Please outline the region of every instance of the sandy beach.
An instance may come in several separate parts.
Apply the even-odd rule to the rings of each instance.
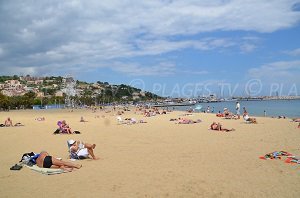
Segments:
[[[213,114],[195,113],[186,117],[194,120],[201,119],[202,123],[190,124],[176,124],[169,119],[183,117],[184,112],[171,112],[166,115],[159,115],[147,118],[132,111],[126,112],[122,117],[134,117],[148,122],[131,125],[121,125],[117,123],[115,112],[94,112],[84,109],[71,112],[67,110],[27,110],[0,112],[0,121],[4,122],[7,117],[11,117],[14,123],[20,122],[26,126],[19,127],[0,127],[1,141],[0,147],[2,155],[0,163],[0,197],[86,197],[90,196],[101,197],[299,197],[300,165],[294,165],[286,163],[282,160],[262,160],[258,157],[274,151],[286,151],[300,157],[300,130],[295,123],[288,119],[258,118],[258,124],[247,124],[242,120],[227,120],[217,117]],[[68,150],[66,140],[73,139],[97,144],[95,153],[101,160],[82,160],[75,162],[84,165],[81,169],[68,173],[48,176],[33,171],[25,167],[18,171],[10,171],[10,167],[19,161],[23,153],[30,152],[48,151],[51,155],[68,160]],[[63,119],[67,120],[73,130],[78,130],[82,134],[74,135],[53,135],[57,121]],[[233,132],[222,132],[207,130],[213,121],[221,122],[227,128],[236,128]],[[89,122],[79,122],[81,115]],[[45,117],[45,121],[36,121],[37,117]]]

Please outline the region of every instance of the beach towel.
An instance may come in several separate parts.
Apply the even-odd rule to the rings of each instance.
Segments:
[[[293,155],[285,151],[273,151],[275,152],[268,153],[263,156],[258,157],[261,159],[267,160],[265,159],[282,159],[280,158],[284,156],[288,157],[286,156],[291,156]]]
[[[285,163],[296,164],[300,164],[300,158],[298,157],[292,156],[288,156],[288,157],[285,161]]]
[[[36,165],[30,166],[24,164],[23,166],[24,166],[32,170],[45,175],[51,175],[64,173],[67,172],[61,169],[44,168],[41,168]]]

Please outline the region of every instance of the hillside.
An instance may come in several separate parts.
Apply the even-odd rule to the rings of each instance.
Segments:
[[[99,81],[91,83],[76,80],[71,77],[52,76],[48,77],[43,77],[19,76],[16,75],[12,76],[0,76],[0,108],[30,108],[34,105],[47,105],[61,103],[59,104],[64,104],[66,100],[71,100],[76,105],[95,105],[111,103],[129,103],[145,101],[153,101],[162,98],[157,95],[125,84],[117,85],[112,85],[107,82],[103,82]]]

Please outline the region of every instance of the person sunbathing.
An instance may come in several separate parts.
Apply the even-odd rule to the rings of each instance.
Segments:
[[[9,116],[5,121],[4,124],[6,127],[12,127],[13,125],[12,121]]]
[[[43,117],[39,117],[34,120],[38,121],[45,121],[45,118]]]
[[[219,111],[216,115],[218,117],[224,117],[224,114]]]
[[[89,155],[95,160],[99,159],[94,154],[94,150],[96,146],[96,144],[83,143],[82,141],[77,141],[70,139],[72,140],[68,140],[68,144],[70,145],[70,152],[76,153],[78,157],[83,157],[88,158],[89,156]]]
[[[66,122],[64,119],[62,122],[61,120],[61,124],[60,127],[62,131],[62,133],[72,134],[73,133],[70,127]]]
[[[252,118],[248,116],[250,115],[247,114],[245,114],[244,113],[243,118],[246,122],[254,123],[252,124],[257,124],[257,122],[256,118]]]
[[[182,118],[177,119],[179,120],[177,124],[189,124],[200,123],[201,121],[202,120],[198,119],[195,121],[190,119]]]
[[[81,116],[80,121],[81,122],[89,122],[87,121],[82,117],[84,116]]]
[[[73,170],[73,168],[79,169],[83,166],[78,164],[73,164],[73,163],[60,160],[54,157],[49,155],[46,151],[42,151],[37,158],[36,161],[37,166],[41,168],[57,168],[62,169],[69,172]]]
[[[224,108],[224,110],[223,114],[226,120],[227,119],[238,119],[238,117],[231,112],[226,108]]]
[[[221,124],[219,123],[214,122],[210,125],[210,129],[212,130],[223,131],[228,132],[236,130],[232,128],[233,129],[229,129],[223,128]]]

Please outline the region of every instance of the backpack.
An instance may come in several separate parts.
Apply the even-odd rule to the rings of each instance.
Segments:
[[[25,162],[26,163],[30,161],[31,157],[34,157],[35,155],[35,153],[33,152],[29,152],[31,153],[24,153],[22,156],[20,161],[18,162]]]

